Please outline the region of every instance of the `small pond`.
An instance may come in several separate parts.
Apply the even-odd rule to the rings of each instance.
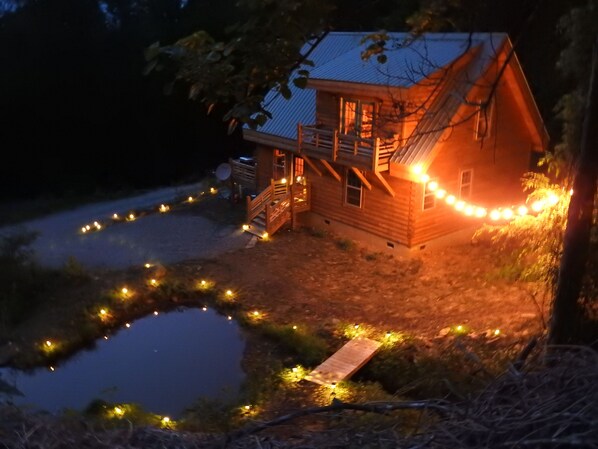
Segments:
[[[18,388],[24,395],[10,397],[17,404],[30,406],[54,412],[67,408],[82,410],[94,399],[102,399],[111,402],[140,404],[145,410],[158,414],[177,417],[198,398],[223,398],[236,396],[244,376],[240,365],[245,343],[237,324],[211,310],[183,309],[176,311],[147,316],[132,323],[106,338],[98,340],[93,350],[82,351],[56,367],[54,371],[45,368],[29,373],[6,368],[0,370],[1,378]]]

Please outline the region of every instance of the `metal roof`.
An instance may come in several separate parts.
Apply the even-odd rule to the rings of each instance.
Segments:
[[[360,58],[367,45],[361,41],[372,32],[330,32],[318,45],[309,56],[316,66],[310,72],[310,78],[407,88],[461,57],[469,48],[477,52],[470,63],[450,80],[418,124],[408,143],[394,154],[390,161],[397,163],[411,165],[425,160],[456,112],[464,97],[472,86],[473,81],[479,78],[506,37],[504,33],[427,33],[414,41],[409,33],[387,33],[391,39],[386,64],[380,64],[373,58],[367,63]],[[316,98],[314,89],[299,89],[290,82],[289,86],[293,96],[287,101],[276,91],[268,92],[264,102],[264,108],[274,116],[256,131],[282,138],[297,140],[297,123],[310,124],[315,123]],[[309,43],[301,50],[308,51]]]
[[[376,57],[372,57],[367,60],[361,59],[361,54],[366,50],[368,43],[360,45],[345,53],[334,60],[315,68],[310,74],[310,79],[315,79],[395,87],[409,87],[420,82],[438,70],[462,56],[468,49],[471,43],[466,39],[461,39],[442,34],[430,34],[418,39],[414,40],[407,33],[391,33],[392,43],[385,53],[387,59],[385,63],[379,63]]]
[[[273,90],[265,96],[264,107],[272,114],[273,118],[267,121],[262,127],[258,128],[259,132],[289,139],[297,139],[297,123],[311,124],[315,123],[316,95],[314,89],[298,89],[292,82],[288,84],[292,94],[289,100],[284,99],[279,93]],[[328,34],[315,48],[309,56],[309,60],[313,61],[316,67],[333,60],[344,53],[359,45],[364,33],[334,32]],[[309,42],[302,49],[302,53],[308,52],[310,46]]]
[[[472,60],[460,70],[450,74],[446,83],[430,107],[420,120],[404,146],[396,151],[391,158],[391,162],[407,165],[413,165],[420,164],[425,162],[443,133],[450,126],[457,111],[464,101],[468,93],[477,81],[487,69],[490,63],[495,60],[497,51],[507,38],[505,33],[476,33],[471,36],[471,44],[474,54]]]

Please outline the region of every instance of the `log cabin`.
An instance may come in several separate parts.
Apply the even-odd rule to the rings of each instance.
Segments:
[[[389,33],[364,39],[369,34],[357,32],[331,32],[314,47],[307,44],[305,48],[314,64],[304,90],[291,85],[292,95],[288,101],[275,91],[268,93],[265,103],[273,118],[257,129],[243,128],[244,139],[255,143],[253,173],[247,178],[247,169],[233,161],[233,178],[250,179],[257,195],[247,198],[247,231],[266,237],[285,224],[301,224],[326,228],[376,248],[403,249],[423,248],[434,242],[450,241],[460,234],[468,235],[485,220],[505,220],[518,213],[525,213],[524,200],[520,177],[532,167],[534,158],[546,149],[549,137],[509,37],[503,33],[428,33],[416,38],[406,33]]]

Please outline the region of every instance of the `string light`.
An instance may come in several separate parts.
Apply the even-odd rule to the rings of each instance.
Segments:
[[[437,181],[430,181],[430,176],[425,173],[422,165],[418,164],[411,167],[411,171],[419,182],[426,184],[426,190],[434,193],[434,196],[439,199],[444,199],[445,203],[466,216],[479,218],[483,218],[487,216],[493,221],[503,220],[508,221],[518,216],[521,217],[528,215],[531,211],[524,205],[494,208],[490,213],[486,208],[468,203],[462,200],[458,200],[456,196],[448,193],[445,189],[442,189]],[[560,201],[560,197],[556,192],[552,191],[547,194],[546,198],[534,201],[530,207],[533,212],[538,213],[547,207],[555,206]]]
[[[161,213],[165,213],[169,211],[170,207],[167,205],[161,204],[159,208],[159,210]]]

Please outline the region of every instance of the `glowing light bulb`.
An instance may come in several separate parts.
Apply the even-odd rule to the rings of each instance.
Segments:
[[[302,176],[297,176],[296,179],[297,182],[301,182],[302,178]]]
[[[206,286],[207,282],[205,280],[201,280],[200,283],[201,286]]]
[[[266,232],[264,232],[262,235],[262,239],[266,240],[267,238],[268,240],[269,234]]]
[[[500,219],[501,215],[500,211],[496,209],[495,209],[491,211],[490,216],[491,220],[495,220],[495,221]]]
[[[53,372],[54,370],[55,372],[55,369],[52,365],[51,367],[50,365],[49,370]]]
[[[117,220],[119,217],[117,213],[114,213],[112,217],[113,219]]]
[[[144,266],[146,268],[150,268],[153,266],[149,263],[145,263]]]
[[[460,211],[464,210],[466,203],[463,201],[460,200],[455,203],[455,209],[459,211]]]
[[[125,326],[125,327],[130,328],[131,327],[130,323],[126,323]]]
[[[102,228],[102,226],[98,224],[97,227],[96,225],[97,230],[101,230]]]
[[[571,188],[568,193],[569,193],[570,196],[572,196],[574,192],[575,191]]]
[[[211,194],[215,194],[216,193],[216,189],[214,187],[210,187],[210,192]]]
[[[495,329],[493,333],[494,333],[495,337],[496,336],[500,335],[501,332],[500,329]]]
[[[438,188],[438,183],[435,181],[432,181],[427,184],[428,190],[432,191],[432,192],[437,190]]]
[[[544,207],[544,203],[541,201],[536,201],[532,203],[531,207],[534,212],[540,212]]]
[[[252,315],[256,317],[260,315],[259,311],[255,311],[252,313],[254,314]]]
[[[527,215],[528,211],[527,207],[526,207],[522,205],[518,207],[517,212],[520,216],[524,216]]]
[[[293,330],[297,330],[297,326],[295,325],[293,325],[292,328]]]
[[[390,338],[392,334],[392,333],[391,331],[387,331],[385,335],[387,337],[385,338]]]
[[[228,290],[224,293],[226,293],[226,296],[230,297],[234,295],[233,294],[232,290],[228,289],[230,290]]]
[[[90,230],[91,229],[90,225],[87,225],[85,226],[86,230]]]
[[[554,193],[550,193],[547,199],[548,203],[553,206],[557,204],[559,200],[559,196]]]
[[[158,316],[159,314],[159,312],[157,311],[155,311],[153,312],[154,316]]]
[[[282,178],[280,182],[283,184],[286,184],[287,183],[287,179],[286,178]]]
[[[484,217],[487,215],[487,211],[485,208],[481,207],[477,207],[475,213],[476,216],[480,218]]]
[[[151,279],[150,282],[151,285],[156,286],[157,284],[157,280],[155,279]]]
[[[411,170],[414,174],[419,175],[423,173],[423,167],[421,164],[417,164],[417,165],[411,167]]]
[[[129,291],[128,288],[124,287],[121,290],[121,291],[123,295],[127,295]]]
[[[337,385],[336,382],[332,382],[330,385],[330,387],[333,391],[335,389]]]
[[[453,195],[448,195],[445,200],[447,204],[451,205],[455,204],[456,200],[456,197]]]
[[[203,306],[202,309],[202,311],[207,311],[207,307],[205,306]]]
[[[187,202],[193,202],[193,200],[194,200],[192,196],[189,196],[187,200],[189,201]]]
[[[445,190],[441,189],[440,189],[436,191],[435,196],[440,199],[444,198],[445,197],[447,192]]]
[[[86,227],[82,227],[81,230],[83,233],[86,233],[87,231]]]
[[[232,316],[228,315],[227,318],[229,321],[232,320]]]
[[[504,209],[502,212],[502,217],[507,220],[511,219],[514,215],[513,211],[510,209]]]
[[[469,205],[467,205],[464,210],[464,214],[468,216],[472,216],[474,214],[475,210],[475,209],[473,206]]]
[[[94,221],[93,224],[95,227],[99,227],[100,226],[98,222],[96,221]]]
[[[171,420],[170,419],[168,416],[164,416],[166,417],[163,417],[161,421],[162,421],[163,424],[167,424],[170,423]]]
[[[243,231],[245,231],[249,230],[249,226],[248,224],[244,224],[242,227]]]
[[[430,176],[427,174],[422,174],[420,177],[420,181],[423,183],[426,183],[430,180]]]
[[[114,414],[118,416],[122,416],[124,414],[124,410],[121,408],[117,406],[115,407],[114,408]]]
[[[458,325],[457,327],[456,325],[456,330],[457,332],[461,332],[463,331],[463,327],[462,325]]]
[[[128,216],[129,220],[133,220],[135,219],[135,215],[132,213],[131,212]]]
[[[293,367],[292,370],[293,373],[297,373],[298,372],[298,368],[297,367]]]
[[[106,340],[108,340],[108,336],[106,334],[103,338]]]
[[[107,314],[107,310],[102,308],[100,311],[100,315],[106,316],[105,315]]]
[[[251,405],[245,405],[244,408],[245,410],[249,410],[251,409]]]
[[[46,340],[45,343],[45,344],[47,347],[51,347],[53,344],[50,340]]]
[[[359,329],[360,325],[356,323],[353,327],[355,328],[353,329]]]

